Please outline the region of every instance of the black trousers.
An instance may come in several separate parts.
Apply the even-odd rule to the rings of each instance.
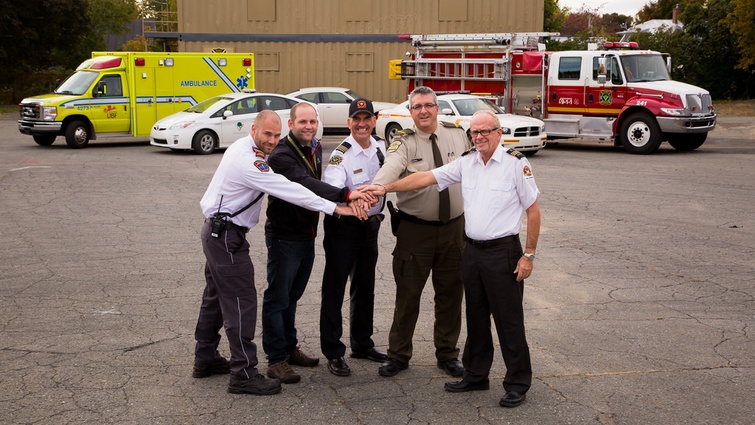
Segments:
[[[494,320],[506,369],[503,385],[505,390],[526,393],[531,386],[532,370],[529,350],[525,335],[523,304],[524,282],[517,282],[513,272],[522,254],[521,244],[518,238],[495,246],[480,248],[467,242],[463,256],[463,276],[466,305],[467,338],[462,358],[466,372],[465,379],[472,382],[488,379],[494,356],[494,343],[492,338],[490,316]]]
[[[217,351],[220,339],[219,329],[224,328],[230,348],[230,373],[240,379],[248,379],[257,374],[257,348],[254,340],[257,315],[257,294],[254,282],[254,269],[249,253],[249,244],[242,229],[234,226],[229,226],[216,238],[211,236],[211,223],[204,223],[201,234],[203,249],[206,258],[205,273],[206,284],[203,294],[199,316],[195,331],[195,363],[206,363],[220,356]]]
[[[378,236],[380,221],[373,217],[367,223],[360,223],[357,219],[349,217],[335,218],[331,216],[324,216],[324,236],[323,243],[326,260],[323,278],[320,321],[320,338],[322,353],[327,359],[334,359],[345,355],[345,345],[341,340],[343,329],[342,308],[347,280],[351,278],[350,293],[350,306],[349,325],[350,345],[352,352],[365,351],[376,346],[372,340],[373,326],[375,271],[378,255]]]

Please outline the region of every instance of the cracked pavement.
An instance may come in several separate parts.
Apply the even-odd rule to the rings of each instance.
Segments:
[[[426,287],[409,369],[390,379],[377,376],[378,363],[347,358],[353,376],[340,378],[330,374],[319,350],[319,298],[324,259],[320,238],[312,277],[298,310],[297,325],[303,350],[322,359],[316,369],[297,368],[303,382],[284,386],[282,394],[262,397],[226,394],[227,376],[192,379],[193,333],[203,287],[203,258],[199,236],[202,218],[198,203],[222,155],[199,156],[153,148],[142,140],[103,137],[83,150],[69,150],[61,137],[47,149],[19,133],[12,113],[0,121],[0,230],[3,242],[0,248],[0,422],[16,424],[77,424],[86,423],[153,424],[448,424],[471,423],[562,424],[749,424],[755,422],[755,329],[755,125],[752,118],[722,118],[704,146],[693,152],[677,152],[665,144],[654,156],[631,156],[603,141],[553,143],[530,159],[540,188],[543,224],[534,273],[525,286],[525,316],[535,378],[526,403],[514,410],[498,407],[504,368],[499,350],[495,354],[490,391],[447,393],[442,383],[453,380],[436,367],[432,342],[432,291]],[[394,240],[387,225],[381,229],[375,316],[375,343],[385,350],[395,296],[390,261]],[[259,301],[266,282],[263,232],[261,224],[249,233]],[[325,157],[344,137],[327,136]],[[264,355],[260,356],[260,371],[267,370]],[[228,355],[224,336],[219,349]]]

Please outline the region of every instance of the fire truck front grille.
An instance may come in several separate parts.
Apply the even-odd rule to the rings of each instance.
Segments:
[[[39,119],[39,110],[36,104],[22,104],[20,110],[20,114],[21,118],[34,119]]]
[[[522,127],[516,128],[514,133],[514,137],[523,137],[538,136],[540,133],[540,127],[536,126],[531,126],[533,127]]]
[[[712,109],[712,102],[710,94],[688,94],[686,97],[687,102],[687,106],[690,112],[694,115],[705,115],[710,113]]]

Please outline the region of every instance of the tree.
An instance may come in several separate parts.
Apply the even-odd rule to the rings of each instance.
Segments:
[[[752,42],[755,40],[755,0],[731,0],[734,7],[727,16],[726,20],[732,34],[738,37],[738,47],[741,58],[737,65],[738,68],[746,70],[755,68],[755,43]]]
[[[544,31],[549,32],[558,32],[562,29],[564,22],[567,9],[559,9],[558,0],[544,0]]]

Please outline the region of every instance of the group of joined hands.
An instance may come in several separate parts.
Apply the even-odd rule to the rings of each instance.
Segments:
[[[340,215],[347,215],[356,217],[362,220],[367,220],[369,217],[368,210],[378,204],[379,196],[384,196],[386,193],[385,186],[381,185],[365,185],[353,190],[349,195],[348,204],[348,214],[345,210],[337,211]]]

